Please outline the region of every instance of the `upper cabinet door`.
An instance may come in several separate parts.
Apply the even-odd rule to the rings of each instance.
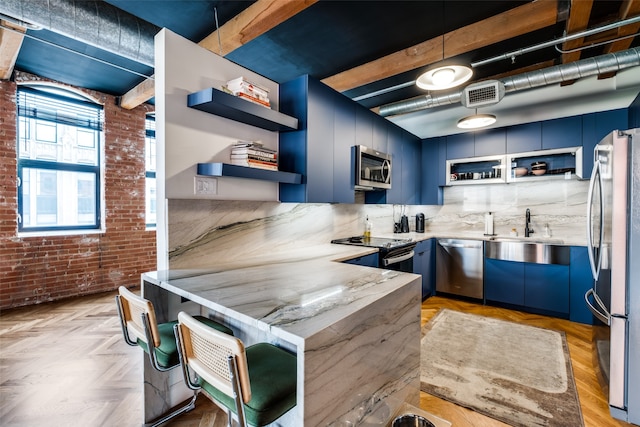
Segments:
[[[504,128],[497,129],[491,129],[483,131],[479,131],[475,132],[474,152],[474,156],[484,156],[505,154],[506,146],[506,132]]]
[[[628,113],[626,109],[613,110],[595,113],[587,114],[583,116],[583,131],[582,135],[583,157],[583,174],[589,176],[593,167],[593,154],[595,146],[608,134],[614,130],[627,130],[629,122]]]
[[[371,147],[376,150],[385,153],[389,153],[388,144],[388,139],[389,125],[386,120],[380,120],[377,118],[373,121],[372,132],[372,143]]]
[[[446,137],[446,156],[447,160],[454,159],[474,157],[475,153],[474,141],[474,137],[473,133],[465,133],[461,134],[451,135]]]
[[[354,203],[355,165],[355,154],[353,148],[355,144],[355,114],[356,107],[352,101],[340,94],[335,95],[336,100],[334,114],[333,166],[334,175],[333,180],[333,201],[337,203]]]
[[[535,122],[526,124],[511,126],[506,129],[506,153],[509,154],[526,152],[540,150],[542,147],[542,126],[541,122]]]
[[[356,128],[356,144],[365,146],[373,148],[373,116],[371,112],[363,107],[356,105],[355,130]]]
[[[542,122],[542,149],[553,149],[580,146],[582,141],[582,116],[574,116],[570,117],[562,118]]]

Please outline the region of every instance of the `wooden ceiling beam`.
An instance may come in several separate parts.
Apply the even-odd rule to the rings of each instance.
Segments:
[[[317,2],[319,0],[259,0],[223,25],[219,30],[215,31],[206,37],[198,44],[203,47],[222,56],[226,55],[284,22]],[[220,36],[220,43],[217,37]]]
[[[0,28],[0,80],[8,80],[11,76],[23,41],[26,28],[19,26],[3,20],[0,20],[0,24],[5,28]]]
[[[558,1],[544,0],[528,3],[505,12],[434,38],[354,68],[324,79],[323,82],[337,91],[342,92],[389,77],[432,64],[441,60],[465,53],[540,29],[553,25],[557,22],[558,12]]]
[[[570,12],[566,23],[565,32],[568,35],[574,34],[587,29],[593,5],[593,0],[571,0]],[[571,50],[582,46],[584,38],[580,38],[564,42],[562,48],[564,50]],[[580,59],[581,52],[579,51],[562,54],[562,63],[567,63],[574,62]]]
[[[635,16],[640,15],[640,0],[624,0],[621,6],[619,14],[619,19],[622,20]],[[605,50],[605,53],[612,53],[628,49],[631,45],[635,37],[630,37],[628,38],[622,39],[609,44]],[[620,37],[630,36],[636,33],[640,30],[640,23],[635,23],[618,28],[617,36]]]
[[[202,47],[222,56],[224,56],[261,35],[316,3],[319,0],[258,0],[246,9],[198,43]],[[154,80],[145,80],[122,96],[120,100],[120,107],[127,109],[131,109],[150,99],[155,95]]]

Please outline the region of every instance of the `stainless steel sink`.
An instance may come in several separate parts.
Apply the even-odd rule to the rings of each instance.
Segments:
[[[521,262],[537,263],[542,264],[551,264],[570,265],[570,247],[566,246],[558,245],[547,242],[538,242],[520,239],[508,238],[498,238],[500,239],[490,240],[485,242],[485,257],[494,259]]]

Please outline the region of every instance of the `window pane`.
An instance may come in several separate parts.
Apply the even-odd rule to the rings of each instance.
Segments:
[[[50,170],[46,169],[24,168],[22,184],[20,188],[22,199],[22,215],[23,227],[79,226],[96,225],[96,173]]]

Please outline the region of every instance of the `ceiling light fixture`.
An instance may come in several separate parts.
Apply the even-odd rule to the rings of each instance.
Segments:
[[[425,72],[416,80],[416,84],[419,88],[427,90],[442,90],[452,88],[460,85],[468,81],[473,76],[473,71],[468,67],[460,65],[444,65]]]
[[[457,127],[463,129],[476,129],[485,127],[494,124],[497,120],[496,116],[491,114],[477,114],[476,110],[476,114],[469,116],[463,118],[458,121]]]

